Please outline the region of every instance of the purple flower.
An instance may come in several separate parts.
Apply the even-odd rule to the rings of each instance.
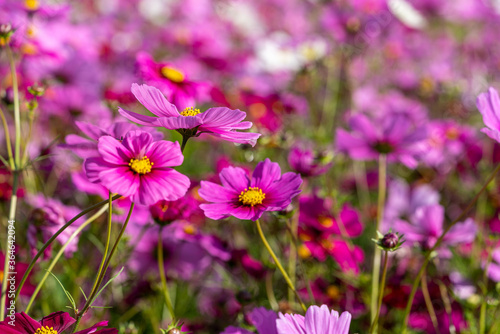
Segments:
[[[119,194],[125,197],[130,197],[132,201],[145,205],[151,205],[161,200],[176,200],[185,194],[190,184],[189,178],[171,168],[173,166],[179,166],[183,161],[183,156],[177,142],[162,141],[154,141],[153,136],[147,132],[139,131],[129,131],[122,141],[115,139],[110,136],[104,136],[99,139],[98,148],[100,158],[90,158],[85,161],[86,174],[90,181],[102,184],[113,193]]]
[[[398,219],[411,217],[419,207],[436,204],[439,204],[440,198],[439,193],[428,184],[424,184],[418,185],[411,190],[410,187],[406,182],[401,179],[394,179],[389,185],[388,197],[384,211],[383,229],[387,230],[393,226],[394,222]]]
[[[39,322],[33,319],[25,313],[16,313],[15,318],[15,326],[9,325],[10,318],[0,322],[0,332],[3,334],[27,334],[42,333],[53,334],[62,333],[73,325],[77,321],[66,312],[59,311],[51,314],[41,319]],[[108,325],[108,321],[104,321],[98,323],[87,329],[76,332],[74,334],[88,334],[92,333],[97,334],[117,334],[118,330],[111,328],[98,330],[98,327],[104,327]]]
[[[389,161],[399,161],[410,168],[415,168],[418,164],[415,158],[417,151],[417,144],[426,137],[426,132],[425,128],[419,127],[415,127],[408,116],[401,114],[394,113],[386,115],[380,119],[371,119],[367,116],[363,114],[356,114],[350,117],[348,122],[352,132],[341,129],[337,130],[337,149],[342,152],[347,153],[352,159],[359,160],[372,160],[377,159],[380,154],[386,154]]]
[[[305,317],[298,314],[284,314],[280,313],[277,322],[277,326],[278,334],[348,334],[351,320],[351,314],[348,312],[343,312],[339,318],[339,313],[335,311],[330,311],[325,304],[320,307],[313,305],[307,309]]]
[[[418,208],[411,219],[411,223],[401,220],[397,220],[395,226],[396,230],[405,235],[408,244],[415,243],[419,243],[424,248],[428,249],[433,247],[437,240],[443,232],[444,214],[444,209],[439,203]],[[443,245],[454,245],[460,243],[465,243],[472,242],[475,238],[477,228],[475,222],[470,218],[461,223],[459,223],[452,227],[443,239]]]
[[[76,125],[80,131],[84,133],[89,139],[73,134],[66,136],[66,144],[62,144],[61,147],[69,149],[74,153],[83,158],[99,156],[97,145],[99,138],[103,136],[110,136],[118,140],[122,140],[125,135],[130,131],[135,130],[141,130],[146,131],[152,134],[155,140],[160,140],[163,138],[163,134],[153,129],[142,128],[142,129],[135,125],[127,122],[116,122],[104,129],[88,123],[76,121]]]
[[[223,169],[219,175],[222,186],[208,181],[202,181],[199,191],[199,195],[204,199],[213,203],[200,205],[207,217],[216,220],[234,216],[240,219],[258,220],[265,211],[279,211],[284,209],[290,204],[293,197],[300,193],[299,188],[302,182],[300,175],[291,172],[281,175],[281,171],[278,163],[274,163],[267,159],[263,162],[258,163],[250,179],[242,168],[234,167],[228,167]]]
[[[331,156],[328,156],[328,152],[325,154],[318,152],[314,152],[311,145],[305,144],[301,145],[297,145],[292,148],[288,156],[288,160],[289,164],[292,168],[303,176],[317,176],[326,173],[332,165]]]
[[[168,99],[178,106],[185,107],[192,105],[204,95],[208,95],[209,85],[202,83],[193,81],[188,78],[185,72],[172,64],[166,63],[156,63],[150,55],[144,52],[140,52],[137,57],[137,62],[141,77],[148,83],[158,88],[167,95]]]
[[[488,92],[480,94],[477,99],[477,106],[479,110],[483,117],[483,121],[486,126],[481,131],[490,137],[500,143],[500,99],[498,93],[494,88],[490,87]]]
[[[236,131],[252,128],[252,123],[247,121],[242,122],[246,116],[245,112],[238,110],[233,110],[223,107],[210,108],[204,112],[200,112],[200,110],[190,106],[179,113],[177,107],[169,102],[158,89],[145,85],[132,84],[132,92],[135,96],[147,109],[158,117],[147,116],[119,108],[119,112],[126,118],[139,124],[165,128],[174,130],[191,129],[195,132],[190,135],[205,133],[209,133],[214,136],[228,141],[247,144],[254,146],[261,134]]]
[[[42,195],[37,195],[28,198],[28,201],[34,208],[31,214],[30,221],[28,228],[28,242],[31,248],[33,255],[37,253],[38,246],[37,244],[40,239],[44,243],[67,222],[78,214],[81,210],[77,207],[65,205],[56,199],[46,198]],[[60,243],[64,245],[75,231],[83,220],[81,218],[62,232],[56,239]],[[77,250],[79,237],[75,237],[65,250],[65,256],[71,256]],[[51,247],[49,246],[44,253],[44,256],[50,256]]]
[[[255,326],[258,334],[278,334],[276,326],[277,315],[274,311],[265,309],[264,307],[259,307],[252,310],[248,315],[251,324]],[[224,330],[221,334],[253,334],[252,332],[245,329],[230,326]]]

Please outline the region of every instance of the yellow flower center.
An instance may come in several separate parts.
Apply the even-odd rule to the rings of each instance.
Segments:
[[[254,206],[262,203],[265,198],[265,195],[260,188],[256,187],[249,187],[242,191],[239,196],[239,200],[243,205]]]
[[[311,251],[303,244],[299,246],[297,250],[298,254],[301,257],[299,258],[305,259],[311,256]]]
[[[192,107],[186,107],[181,113],[180,111],[180,115],[185,116],[196,116],[196,115],[201,113],[199,109],[195,109]]]
[[[131,159],[128,165],[129,165],[132,171],[139,174],[146,174],[152,171],[152,167],[155,163],[151,162],[147,156],[142,157],[144,158],[138,159]]]
[[[319,223],[323,226],[327,228],[329,228],[333,226],[333,221],[332,219],[328,217],[320,216],[318,219]]]
[[[194,235],[197,231],[196,227],[193,225],[189,224],[185,226],[184,227],[183,229],[185,233],[190,235]]]
[[[58,334],[58,332],[51,327],[45,326],[41,326],[43,327],[38,328],[34,334]]]
[[[30,10],[35,10],[39,8],[39,4],[38,0],[26,0],[25,3],[25,7]]]
[[[185,77],[183,73],[176,69],[172,67],[168,66],[163,66],[161,69],[161,74],[166,78],[171,81],[176,83],[180,83],[184,81]]]
[[[340,296],[340,292],[339,288],[333,285],[327,286],[326,293],[330,298],[335,300],[336,299]]]

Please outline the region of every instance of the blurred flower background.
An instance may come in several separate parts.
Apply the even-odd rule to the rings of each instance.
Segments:
[[[500,42],[500,2],[493,0],[425,1],[403,0],[83,0],[0,0],[0,107],[2,119],[0,184],[2,309],[0,316],[3,321],[10,298],[6,296],[8,218],[15,218],[16,287],[26,275],[16,303],[19,320],[34,325],[32,334],[58,317],[65,319],[60,331],[98,333],[176,333],[174,327],[193,333],[288,333],[295,320],[303,325],[296,333],[500,333],[500,179],[496,175],[500,161]],[[77,219],[52,240],[56,232],[76,215]],[[313,319],[332,319],[312,328]]]

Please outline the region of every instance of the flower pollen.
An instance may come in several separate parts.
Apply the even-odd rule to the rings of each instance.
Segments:
[[[197,116],[195,115],[200,114],[200,110],[199,109],[195,109],[192,107],[186,107],[181,113],[180,111],[180,115],[185,116]]]
[[[34,334],[58,334],[58,332],[51,327],[45,326],[41,326],[43,327],[38,328]]]
[[[160,71],[163,76],[169,80],[176,83],[182,83],[185,79],[185,75],[180,71],[172,67],[168,66],[163,66]]]
[[[252,207],[256,205],[262,204],[264,199],[265,199],[265,195],[260,188],[256,187],[249,187],[242,191],[239,196],[239,200],[243,205],[252,206]]]
[[[146,174],[152,171],[152,167],[155,163],[151,162],[147,156],[142,157],[144,158],[138,159],[131,159],[128,165],[129,165],[131,170],[136,173],[141,174]]]

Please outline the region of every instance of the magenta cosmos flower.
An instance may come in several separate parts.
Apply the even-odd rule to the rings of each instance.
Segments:
[[[351,320],[351,314],[348,312],[343,312],[339,318],[339,313],[335,311],[330,311],[326,305],[322,305],[321,307],[313,306],[309,307],[306,313],[305,317],[298,314],[284,314],[280,313],[277,322],[277,326],[278,334],[348,334]]]
[[[177,130],[184,136],[197,136],[203,133],[208,133],[216,137],[233,142],[247,144],[254,146],[260,135],[256,133],[242,132],[236,131],[248,129],[252,127],[252,123],[244,120],[246,116],[245,112],[238,110],[233,110],[223,107],[210,108],[204,112],[193,107],[185,108],[183,111],[179,112],[176,106],[170,103],[158,89],[147,85],[132,84],[132,92],[139,102],[147,109],[158,117],[148,116],[125,110],[119,107],[119,112],[126,118],[139,124],[158,127],[162,127],[173,130]]]
[[[190,184],[189,178],[169,167],[182,165],[183,156],[180,150],[179,144],[162,140],[155,142],[152,135],[143,131],[129,131],[121,141],[106,135],[99,138],[98,147],[100,157],[86,159],[85,166],[87,176],[91,182],[100,183],[113,193],[117,193],[125,197],[130,197],[131,201],[144,205],[151,205],[161,200],[173,201],[185,195]]]
[[[500,143],[500,99],[498,93],[494,88],[490,87],[488,92],[480,94],[477,99],[477,106],[479,110],[483,117],[483,121],[486,126],[481,131],[490,137]]]
[[[51,314],[43,318],[39,321],[34,320],[25,313],[24,312],[15,314],[15,319],[14,326],[10,325],[11,320],[8,315],[6,320],[0,322],[0,332],[3,334],[61,334],[72,326],[77,321],[66,312],[59,311]],[[108,325],[108,321],[104,321],[98,323],[87,329],[76,332],[73,334],[118,334],[117,330],[113,328],[103,329],[99,330],[98,327],[104,327]]]
[[[291,172],[281,175],[281,171],[278,163],[274,163],[267,159],[263,162],[260,162],[256,167],[250,179],[244,169],[236,167],[228,167],[223,169],[219,175],[222,186],[208,181],[201,181],[201,187],[198,192],[202,198],[213,203],[200,205],[207,217],[216,220],[234,216],[240,219],[258,220],[265,211],[277,211],[285,209],[291,202],[292,198],[301,192],[299,188],[302,182],[300,175]]]

